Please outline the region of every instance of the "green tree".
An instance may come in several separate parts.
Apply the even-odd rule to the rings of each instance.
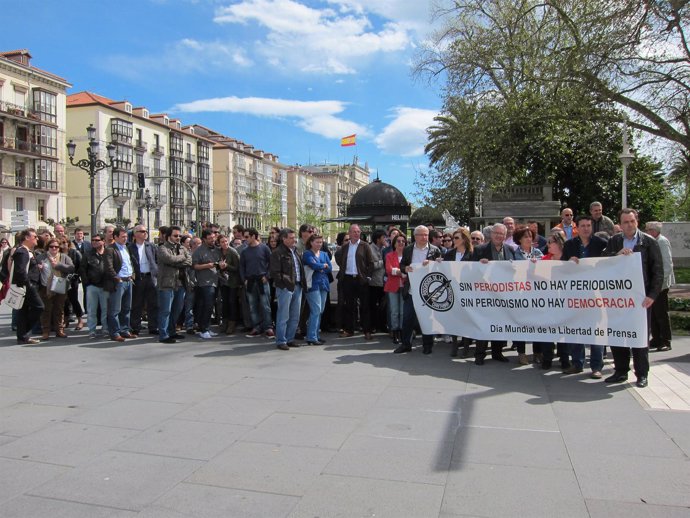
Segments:
[[[443,73],[447,76],[447,95],[474,98],[509,100],[519,93],[529,90],[543,94],[574,87],[590,93],[601,101],[616,103],[630,114],[633,127],[676,144],[686,158],[690,157],[690,3],[686,0],[658,0],[654,1],[622,0],[612,2],[608,0],[464,0],[450,3],[449,9],[439,10],[438,15],[445,23],[419,58],[416,70],[437,75]]]

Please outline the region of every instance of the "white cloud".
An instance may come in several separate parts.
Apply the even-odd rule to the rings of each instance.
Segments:
[[[239,113],[264,117],[292,119],[297,126],[311,133],[319,135],[325,138],[338,138],[353,133],[366,137],[372,133],[364,126],[337,116],[345,110],[347,103],[335,100],[305,101],[253,97],[241,98],[232,96],[228,97],[207,99],[178,104],[170,111],[175,112],[218,112]]]
[[[388,20],[378,29],[361,9],[344,8],[339,12],[330,8],[316,9],[293,0],[244,0],[238,3],[217,9],[214,21],[220,24],[236,24],[247,25],[254,23],[268,29],[265,37],[255,43],[256,50],[270,65],[307,72],[338,74],[354,74],[357,66],[363,59],[382,53],[402,51],[411,45],[407,29],[400,24]]]
[[[132,80],[144,80],[157,73],[166,73],[172,71],[184,73],[191,73],[208,74],[218,70],[235,71],[239,68],[248,68],[254,64],[244,49],[233,44],[228,44],[218,41],[201,41],[190,38],[183,38],[167,46],[160,54],[135,56],[123,55],[114,55],[106,57],[98,63],[100,67],[108,71]]]
[[[394,114],[393,119],[375,139],[378,148],[387,154],[409,157],[420,156],[424,154],[424,147],[427,141],[426,129],[434,123],[433,118],[438,115],[438,111],[406,107],[398,107],[393,109]]]

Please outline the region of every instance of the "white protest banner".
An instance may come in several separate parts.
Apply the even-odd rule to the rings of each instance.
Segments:
[[[483,264],[476,262],[431,262],[427,267],[419,267],[409,274],[410,288],[419,322],[424,334],[447,334],[485,340],[509,340],[577,343],[635,347],[647,347],[647,315],[641,304],[645,296],[640,255],[636,253],[627,256],[581,259],[578,265],[570,261],[496,261]]]

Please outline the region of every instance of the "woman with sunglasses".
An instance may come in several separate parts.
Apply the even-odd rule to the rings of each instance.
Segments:
[[[69,247],[69,243],[62,242],[54,237],[47,242],[47,253],[43,256],[39,286],[39,293],[44,304],[44,310],[41,316],[42,340],[48,340],[52,328],[60,339],[68,337],[64,332],[64,308],[67,297],[67,283],[66,279],[62,281],[64,290],[62,293],[52,290],[54,278],[64,278],[75,271],[74,264],[66,252]]]
[[[402,258],[404,248],[407,246],[407,238],[402,234],[398,234],[392,242],[393,248],[385,257],[385,266],[387,277],[384,287],[384,291],[388,299],[390,327],[394,344],[401,344],[403,316],[403,308],[402,289],[406,274],[400,270],[400,261]]]
[[[448,250],[444,256],[444,261],[472,261],[474,246],[468,230],[464,228],[458,228],[452,234],[452,238],[453,247]],[[457,357],[460,342],[463,347],[462,357],[465,358],[470,355],[470,351],[469,347],[471,340],[470,338],[462,337],[458,343],[458,336],[453,336],[453,344],[451,348],[451,357]]]

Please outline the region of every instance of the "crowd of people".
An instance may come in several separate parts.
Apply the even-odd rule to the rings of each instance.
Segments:
[[[109,225],[86,243],[83,230],[77,228],[71,241],[59,223],[52,232],[28,229],[16,234],[14,247],[4,238],[0,273],[4,292],[12,285],[26,289],[22,307],[12,313],[18,344],[35,344],[53,337],[66,339],[68,322],[73,318],[76,332],[86,327],[90,338],[106,337],[118,343],[137,337],[144,331],[164,344],[195,336],[205,341],[221,333],[274,340],[276,349],[287,351],[303,342],[316,347],[327,342],[321,332],[337,332],[345,339],[360,331],[367,341],[376,333],[388,333],[398,353],[410,352],[415,335],[421,335],[423,354],[431,354],[435,341],[444,340],[451,344],[451,355],[468,357],[475,341],[474,363],[482,366],[490,346],[492,360],[508,362],[503,352],[507,342],[476,340],[472,337],[438,337],[420,333],[408,279],[409,272],[432,261],[567,260],[641,252],[646,295],[643,306],[648,309],[652,339],[649,346],[662,350],[671,349],[671,333],[668,312],[668,291],[674,280],[670,245],[659,222],[647,222],[645,234],[638,229],[638,214],[632,209],[623,209],[618,225],[604,215],[600,202],[593,202],[589,214],[575,216],[569,208],[563,210],[559,225],[540,235],[536,221],[517,226],[511,216],[479,232],[460,227],[443,232],[430,225],[416,226],[410,239],[395,226],[374,230],[367,241],[357,223],[338,235],[334,254],[315,227],[304,223],[298,230],[274,227],[265,241],[256,229],[235,225],[231,235],[222,235],[218,226],[206,223],[198,236],[185,235],[178,226],[160,227],[157,243],[149,239],[147,227],[140,224],[131,229]],[[566,375],[584,372],[585,344],[533,343],[533,361],[547,370],[557,356]],[[612,347],[615,373],[606,382],[621,382],[628,379],[630,348]],[[647,386],[648,348],[631,350],[638,387]],[[590,346],[591,377],[602,378],[604,346]],[[519,364],[529,364],[525,342],[515,341],[510,345],[517,351]],[[337,277],[338,305],[333,311],[330,302],[331,285]],[[84,297],[79,301],[80,283]]]

